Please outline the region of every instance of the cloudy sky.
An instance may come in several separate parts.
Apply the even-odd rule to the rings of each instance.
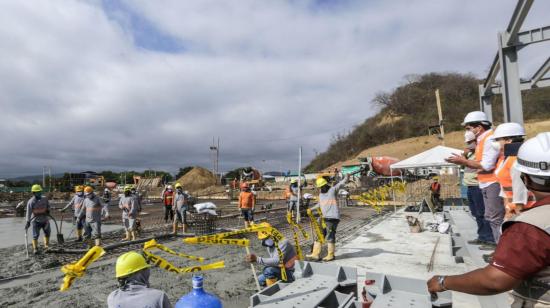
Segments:
[[[185,165],[211,166],[209,148],[213,136],[220,137],[220,166],[222,170],[252,164],[263,170],[296,169],[299,145],[303,147],[304,165],[327,147],[332,136],[348,130],[376,112],[370,101],[377,92],[394,88],[403,82],[403,75],[431,72],[469,72],[481,77],[485,75],[496,51],[496,34],[505,28],[515,6],[515,0],[476,1],[472,0],[356,0],[184,0],[82,0],[28,1],[0,0],[0,178],[40,173],[44,165],[52,166],[53,172],[110,169],[122,170],[155,168],[173,171]],[[548,55],[548,45],[521,54],[521,74],[529,77]],[[536,1],[523,28],[547,25],[550,1]]]

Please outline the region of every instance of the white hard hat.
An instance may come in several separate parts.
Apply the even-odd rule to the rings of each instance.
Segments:
[[[464,135],[465,141],[465,143],[468,143],[474,140],[476,140],[476,137],[474,133],[470,131],[466,131]]]
[[[462,126],[464,126],[469,123],[482,123],[491,124],[487,116],[484,112],[480,111],[474,111],[469,113],[468,113],[464,119]]]
[[[550,132],[543,132],[545,133],[540,133],[534,138],[529,139],[522,144],[518,152],[517,161],[514,165],[515,169],[525,174],[543,177],[550,177]]]
[[[525,130],[522,125],[512,122],[508,122],[510,123],[505,123],[501,124],[496,128],[492,137],[494,139],[502,138],[505,137],[524,136],[526,135]]]
[[[172,186],[173,185],[169,185],[168,184],[167,189],[173,189]]]

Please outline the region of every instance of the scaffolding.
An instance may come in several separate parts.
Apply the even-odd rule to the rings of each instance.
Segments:
[[[529,45],[550,40],[550,25],[527,30],[520,32],[522,25],[526,18],[534,0],[519,0],[506,30],[506,31],[498,33],[498,50],[484,83],[479,85],[480,108],[485,112],[492,122],[492,98],[498,94],[502,94],[504,122],[514,122],[523,124],[523,118],[522,99],[521,92],[535,88],[550,87],[550,77],[544,78],[545,74],[550,70],[550,56],[544,63],[533,75],[529,80],[522,80],[519,75],[518,52],[522,49]],[[497,83],[496,79],[500,71],[502,74],[502,81]]]

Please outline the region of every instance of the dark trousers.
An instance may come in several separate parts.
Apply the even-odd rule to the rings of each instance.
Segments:
[[[171,204],[170,206],[166,206],[165,204],[164,209],[164,218],[165,222],[167,222],[173,218],[174,214]]]
[[[485,218],[485,209],[482,191],[478,186],[468,186],[467,195],[470,210],[472,215],[476,218],[478,239],[483,241],[495,243],[493,236],[490,224]]]

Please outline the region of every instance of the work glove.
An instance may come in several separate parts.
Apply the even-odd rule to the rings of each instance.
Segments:
[[[312,215],[312,210],[311,209],[307,209],[306,212],[308,215]]]
[[[25,230],[27,230],[30,226],[30,221],[27,221],[25,225]]]

